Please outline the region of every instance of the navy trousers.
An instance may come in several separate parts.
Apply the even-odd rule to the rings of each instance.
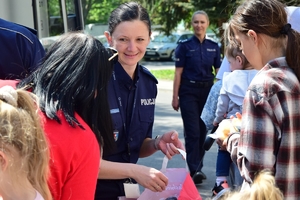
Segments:
[[[200,87],[196,85],[190,84],[181,84],[179,91],[179,98],[180,110],[183,122],[184,128],[185,145],[187,154],[187,161],[188,165],[191,175],[202,169],[203,165],[203,159],[205,152],[203,146],[206,136],[206,127],[204,123],[200,117],[202,110],[204,106],[213,82],[211,82],[211,85],[204,87]]]

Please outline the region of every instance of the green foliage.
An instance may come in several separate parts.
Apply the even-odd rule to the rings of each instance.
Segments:
[[[96,23],[107,24],[111,11],[121,4],[123,2],[120,0],[82,0],[83,10],[84,17],[85,23],[86,24],[92,23]]]
[[[133,0],[135,1],[140,3],[148,10],[151,20],[154,25],[162,25],[161,30],[167,34],[168,34],[177,27],[178,24],[183,20],[187,29],[190,29],[190,24],[192,13],[198,10],[203,10],[207,12],[209,16],[210,20],[211,28],[217,35],[222,36],[223,32],[222,27],[221,29],[223,23],[228,21],[228,20],[242,0]],[[85,24],[92,23],[98,23],[107,24],[108,18],[112,10],[114,9],[122,3],[132,1],[132,0],[82,0],[83,9]],[[282,0],[282,2],[289,6],[293,5],[298,6],[300,5],[300,0]],[[50,6],[49,10],[50,9],[54,12],[59,12],[59,9]],[[51,5],[51,1],[58,1],[56,0],[49,0]]]
[[[174,79],[174,75],[175,71],[174,69],[166,69],[158,70],[160,69],[156,70],[157,69],[153,70],[150,70],[150,71],[157,79],[168,80],[172,80]]]
[[[158,24],[162,26],[161,31],[166,33],[166,35],[169,35],[172,30],[174,30],[182,19],[184,19],[190,16],[190,11],[191,11],[193,7],[190,1],[188,0],[162,0],[159,7],[155,9],[155,13],[150,13],[155,15],[159,17],[152,17],[152,21],[156,24]]]

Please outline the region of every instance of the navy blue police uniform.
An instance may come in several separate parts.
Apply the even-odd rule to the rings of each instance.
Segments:
[[[148,69],[138,64],[133,81],[118,61],[114,66],[114,70],[108,86],[108,94],[110,109],[114,127],[114,137],[116,142],[117,150],[110,155],[104,156],[103,159],[109,161],[125,163],[137,163],[141,147],[145,138],[152,138],[152,131],[154,120],[154,116],[155,102],[157,94],[157,79],[152,75]],[[119,196],[125,196],[123,183],[128,182],[135,181],[130,179],[114,180],[102,180],[98,179],[95,197],[98,200],[117,200]]]
[[[181,42],[177,47],[175,51],[176,58],[175,67],[183,67],[183,71],[181,77],[181,81],[179,89],[179,103],[181,115],[183,120],[185,141],[187,156],[187,162],[192,177],[196,172],[200,172],[203,166],[202,162],[204,155],[203,145],[206,137],[206,128],[204,123],[200,117],[201,113],[214,80],[214,76],[212,66],[216,69],[220,67],[221,61],[220,49],[217,43],[208,39],[204,39],[202,43],[199,40],[195,35],[189,39]]]
[[[39,40],[36,36],[36,31],[27,27],[4,20],[0,18],[0,79],[20,79],[24,78],[38,67],[39,61],[40,63],[45,54],[44,49]]]

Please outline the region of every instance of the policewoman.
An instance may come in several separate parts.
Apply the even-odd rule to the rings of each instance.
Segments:
[[[201,170],[203,166],[202,162],[204,155],[203,145],[206,137],[206,128],[204,123],[200,117],[201,113],[214,80],[213,66],[217,72],[221,64],[220,49],[217,43],[206,38],[206,30],[209,25],[209,19],[207,13],[203,11],[196,11],[192,17],[192,25],[194,32],[194,36],[187,40],[181,42],[177,47],[175,51],[176,60],[175,63],[176,68],[173,86],[173,96],[172,105],[173,109],[177,111],[180,109],[184,127],[185,140],[185,144],[187,155],[187,161],[191,176],[192,176],[195,184],[202,183],[202,179],[206,179],[205,175]]]
[[[114,128],[113,133],[116,145],[116,149],[113,153],[107,154],[104,146],[104,154],[100,166],[95,199],[116,200],[121,196],[125,196],[125,191],[127,187],[125,183],[138,183],[144,187],[156,192],[160,192],[165,190],[168,180],[166,176],[156,169],[136,164],[140,157],[147,157],[160,150],[170,158],[175,154],[179,153],[175,147],[183,149],[185,148],[178,138],[178,133],[174,130],[152,139],[152,131],[154,120],[155,101],[157,93],[157,79],[144,67],[138,63],[144,56],[146,48],[150,41],[151,31],[151,25],[148,13],[142,6],[135,2],[130,2],[122,4],[112,12],[109,21],[109,29],[105,34],[111,47],[116,50],[115,62],[112,76],[109,82],[108,90],[110,110]],[[130,185],[137,188],[140,186],[136,185]]]

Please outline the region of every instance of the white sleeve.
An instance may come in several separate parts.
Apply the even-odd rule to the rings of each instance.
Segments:
[[[224,72],[228,72],[232,71],[230,69],[230,65],[226,57],[227,56],[225,56],[222,62],[218,72],[216,76],[217,79],[222,80]]]

